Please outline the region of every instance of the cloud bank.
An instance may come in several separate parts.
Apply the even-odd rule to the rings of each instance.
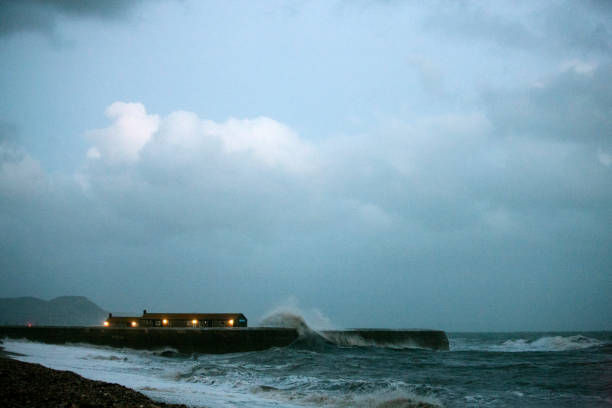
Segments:
[[[543,302],[541,324],[556,316],[573,316],[576,312],[558,304],[562,298],[589,295],[595,304],[610,301],[593,292],[593,282],[604,284],[610,265],[612,206],[610,143],[611,122],[603,112],[611,106],[605,90],[608,67],[598,67],[589,73],[564,71],[539,87],[488,94],[487,109],[379,121],[368,134],[341,135],[316,142],[306,140],[288,125],[266,117],[214,121],[182,110],[164,116],[150,113],[142,103],[116,102],[107,107],[108,127],[87,131],[85,137],[91,144],[73,175],[47,174],[35,159],[14,144],[2,142],[0,180],[3,232],[3,271],[30,270],[42,282],[78,280],[79,273],[65,264],[78,264],[109,290],[117,279],[129,287],[150,276],[161,283],[148,289],[162,299],[188,289],[188,279],[224,291],[223,280],[252,282],[233,284],[246,305],[255,296],[287,297],[287,289],[302,298],[316,295],[329,299],[327,307],[369,308],[398,325],[408,316],[418,322],[424,314],[443,316],[445,311],[470,328],[490,319],[486,304],[518,297],[528,304]],[[388,297],[383,304],[361,303],[352,297],[374,299],[385,292]],[[23,258],[28,245],[36,247],[41,260]],[[588,309],[576,315],[593,325],[603,316],[588,316]],[[151,257],[156,265],[143,269],[137,257]],[[468,316],[453,316],[453,305],[475,313]],[[42,269],[41,261],[58,254],[64,254]],[[569,111],[547,105],[560,98]],[[499,289],[501,299],[491,299],[491,287]],[[152,301],[146,291],[138,296],[143,302]],[[438,317],[439,323],[448,327],[451,319]],[[23,276],[13,280],[18,284],[32,281]],[[501,314],[511,316],[520,312],[507,310]],[[270,280],[284,282],[283,290]],[[353,322],[348,313],[340,318]],[[395,307],[404,311],[394,317]],[[414,308],[406,312],[407,301]]]
[[[306,310],[318,310],[340,327],[428,327],[452,330],[553,330],[610,328],[612,256],[612,166],[611,9],[607,2],[514,3],[507,7],[472,1],[453,4],[394,2],[310,2],[287,5],[242,3],[163,2],[144,8],[138,26],[105,24],[136,10],[136,2],[0,2],[3,62],[0,78],[7,97],[0,101],[1,119],[16,125],[0,127],[0,296],[85,294],[111,311],[172,310],[245,311],[251,319],[266,314],[279,300],[294,296]],[[55,47],[30,33],[70,39],[69,47]]]

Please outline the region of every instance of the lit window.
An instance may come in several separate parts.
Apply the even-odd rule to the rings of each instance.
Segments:
[[[233,326],[234,325],[234,321],[235,320],[231,319],[228,321],[229,326]]]
[[[137,327],[137,322],[133,321],[131,323],[132,328],[133,327]]]
[[[162,322],[164,326],[168,324],[168,320],[167,319],[163,319]]]

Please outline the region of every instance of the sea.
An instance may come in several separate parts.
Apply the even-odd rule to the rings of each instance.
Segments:
[[[435,407],[612,407],[612,332],[449,333],[450,351],[435,351],[400,345],[389,347],[358,343],[340,346],[330,344],[315,330],[306,330],[294,345],[262,351],[218,355],[200,354],[186,355],[171,349],[147,350],[121,349],[80,344],[52,345],[19,340],[4,339],[4,349],[21,355],[14,358],[56,369],[73,371],[87,378],[120,384],[136,390],[155,400],[197,407],[373,407],[382,408]]]

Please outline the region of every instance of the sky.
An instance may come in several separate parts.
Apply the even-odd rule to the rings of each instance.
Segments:
[[[428,328],[458,331],[612,330],[612,5],[606,1],[553,0],[537,2],[345,0],[321,1],[145,1],[0,0],[0,297],[83,295],[112,312],[168,311],[243,312],[253,324],[278,308],[300,310],[314,327]]]

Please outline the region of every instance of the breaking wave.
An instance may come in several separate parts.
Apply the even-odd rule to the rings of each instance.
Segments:
[[[121,384],[139,391],[159,401],[214,408],[231,406],[239,408],[301,407],[358,408],[416,408],[492,406],[607,406],[609,385],[601,374],[609,367],[612,339],[611,333],[457,333],[452,337],[450,353],[400,352],[363,343],[353,334],[344,339],[350,346],[328,344],[324,336],[327,332],[318,333],[299,314],[283,313],[269,316],[265,324],[272,326],[292,327],[300,331],[300,338],[295,347],[282,347],[244,353],[193,355],[182,358],[172,349],[150,351],[81,345],[53,345],[23,341],[7,340],[4,345],[7,351],[21,354],[20,360],[39,363],[56,369],[73,371],[88,378]],[[309,338],[326,348],[322,352],[303,345]],[[536,355],[515,353],[529,351],[547,351]],[[509,375],[520,380],[509,384]]]
[[[525,339],[509,340],[506,341],[499,347],[500,351],[516,352],[537,351],[567,351],[583,349],[592,347],[601,346],[603,343],[599,340],[581,335],[575,335],[573,336],[558,336],[542,337],[532,341],[529,341]]]
[[[266,317],[262,320],[261,325],[265,327],[275,327],[292,328],[297,330],[299,335],[301,336],[309,334],[314,331],[307,325],[304,319],[300,316],[296,314],[289,312],[277,312]]]
[[[545,336],[534,339],[530,339],[520,338],[507,340],[500,344],[483,343],[477,344],[466,344],[457,339],[451,347],[452,351],[483,351],[506,352],[558,352],[579,350],[594,347],[604,346],[606,343],[594,338],[581,335],[562,336]]]
[[[318,350],[324,349],[333,343],[320,333],[310,328],[302,317],[296,314],[289,312],[277,312],[266,317],[261,322],[262,326],[273,327],[293,328],[297,330],[299,337],[291,346]]]
[[[262,326],[292,328],[298,331],[299,337],[291,346],[305,348],[321,351],[330,346],[357,347],[372,347],[396,349],[422,349],[424,348],[410,340],[400,340],[391,342],[377,341],[371,339],[367,339],[355,333],[339,331],[318,331],[311,328],[302,316],[291,312],[276,312],[263,319],[261,323]]]

